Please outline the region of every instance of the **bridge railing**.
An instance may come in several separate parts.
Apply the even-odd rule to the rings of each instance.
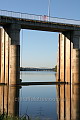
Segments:
[[[51,17],[44,15],[38,15],[23,13],[17,12],[2,10],[0,10],[0,16],[12,17],[15,18],[28,19],[33,20],[44,21],[57,23],[70,24],[76,25],[80,25],[80,20],[64,19],[64,18]]]

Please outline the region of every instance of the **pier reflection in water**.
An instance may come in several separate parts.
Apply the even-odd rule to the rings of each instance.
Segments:
[[[65,120],[63,119],[70,120],[80,120],[80,85],[59,85],[55,88],[57,88],[57,96],[59,100],[58,99],[57,106],[58,120]]]
[[[28,115],[33,119],[31,120],[35,120],[35,118],[38,117],[41,119],[40,120],[59,120],[80,120],[80,85],[72,85],[64,84],[60,84],[58,85],[47,85],[39,86],[41,85],[25,86],[20,87],[12,86],[0,86],[0,113],[2,114],[7,113],[7,115],[20,116],[24,115]],[[35,99],[31,100],[31,98],[33,98],[35,97]],[[36,98],[42,98],[41,100]]]
[[[19,98],[19,91],[20,87],[14,87],[16,86],[10,87],[12,86],[8,86],[4,85],[6,86],[0,86],[0,114],[5,114],[15,116],[19,116],[19,101],[16,100],[16,98]]]

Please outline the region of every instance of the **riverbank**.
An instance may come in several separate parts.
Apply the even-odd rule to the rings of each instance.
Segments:
[[[56,69],[54,68],[26,68],[20,67],[20,71],[51,71],[56,72]]]

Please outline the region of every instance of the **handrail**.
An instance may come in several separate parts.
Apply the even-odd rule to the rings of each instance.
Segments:
[[[80,25],[80,20],[67,19],[63,18],[54,17],[50,17],[45,15],[39,15],[24,13],[16,12],[4,10],[0,10],[0,16],[12,17],[15,18],[26,19],[35,20],[42,21],[51,22],[60,23],[67,24],[76,25]]]

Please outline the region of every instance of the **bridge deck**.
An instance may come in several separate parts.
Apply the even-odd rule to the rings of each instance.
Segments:
[[[20,24],[22,29],[30,29],[37,30],[48,31],[57,32],[76,30],[80,30],[80,21],[76,20],[72,20],[59,18],[54,18],[46,16],[36,15],[32,15],[23,13],[19,13],[10,11],[0,10],[0,25],[5,26],[3,25],[8,25],[12,23]]]

